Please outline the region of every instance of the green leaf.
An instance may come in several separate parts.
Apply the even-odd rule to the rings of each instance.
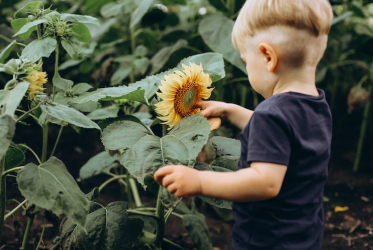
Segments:
[[[15,123],[11,116],[6,114],[0,116],[0,158],[1,160],[6,153],[10,145],[15,132]]]
[[[146,72],[149,66],[150,62],[148,58],[144,57],[142,58],[138,58],[133,61],[133,64],[135,68],[136,72],[136,74],[139,73],[142,75],[144,75]]]
[[[2,89],[4,90],[0,90],[0,106],[1,106],[7,103],[9,99],[11,92],[12,91],[6,90]]]
[[[164,47],[160,50],[151,58],[150,63],[152,66],[152,68],[150,72],[150,76],[161,70],[166,63],[174,52],[188,45],[188,43],[186,40],[180,39],[173,45]]]
[[[103,131],[107,126],[108,126],[113,123],[119,121],[124,121],[124,120],[128,121],[132,121],[137,123],[143,126],[143,125],[140,119],[134,116],[130,115],[125,115],[114,118],[109,118],[102,121],[99,121],[98,124]]]
[[[80,23],[74,23],[71,27],[72,31],[75,33],[74,36],[76,39],[80,41],[85,43],[89,43],[90,42],[92,38],[89,30],[84,24]]]
[[[11,52],[17,41],[15,40],[14,40],[5,48],[4,48],[0,54],[0,63],[4,63],[4,62],[9,56]]]
[[[199,213],[195,213],[193,214],[187,214],[183,215],[183,224],[188,233],[188,234],[195,244],[198,250],[199,249],[208,250],[212,250],[212,245],[209,230],[206,224],[205,219],[203,215]]]
[[[100,24],[97,18],[90,16],[84,15],[70,14],[66,13],[62,13],[61,16],[61,20],[65,20],[65,21],[82,23],[87,24],[93,24],[97,26],[100,26]]]
[[[6,111],[5,113],[11,115],[9,116],[13,116],[16,110],[26,93],[28,89],[29,83],[27,82],[20,82],[11,90],[8,101],[6,105]]]
[[[93,101],[88,101],[88,102],[76,104],[70,104],[71,106],[72,107],[82,112],[92,112],[96,110],[98,105],[98,103]]]
[[[211,162],[211,164],[210,165],[214,171],[223,172],[233,171],[237,171],[239,156],[222,156]]]
[[[5,162],[5,170],[7,170],[17,167],[23,163],[25,159],[25,156],[23,151],[17,145],[13,143],[13,144],[12,146],[11,144],[6,153]]]
[[[134,55],[137,57],[145,57],[148,51],[148,49],[143,45],[139,45],[135,48]]]
[[[88,118],[85,115],[74,109],[57,103],[52,103],[52,105],[41,105],[41,108],[43,112],[59,121],[67,122],[68,123],[79,127],[88,128],[92,128],[101,129],[98,125]],[[52,121],[50,122],[56,123],[56,121]]]
[[[161,138],[151,135],[146,135],[139,140],[129,149],[120,154],[118,158],[122,165],[127,168],[130,174],[136,178],[141,185],[146,188],[144,181],[145,176],[149,175],[153,175],[155,171],[164,166],[169,165],[188,165],[189,157],[188,149],[184,143],[176,137],[168,136]]]
[[[23,26],[29,22],[28,18],[20,18],[13,20],[11,23],[11,25],[15,33],[19,31]],[[35,26],[31,28],[26,32],[18,35],[19,37],[25,40],[25,39],[29,38],[32,32],[36,30],[36,26]]]
[[[168,134],[170,136],[174,136],[184,143],[188,149],[189,155],[189,163],[188,165],[192,167],[194,165],[196,158],[202,149],[202,148],[207,142],[209,137],[210,131],[210,125],[206,118],[199,114],[189,116],[182,119]]]
[[[143,17],[147,12],[152,5],[154,1],[155,0],[142,0],[141,2],[132,14],[131,16],[130,27],[131,28],[132,28],[137,24],[140,22]]]
[[[77,60],[81,60],[82,58],[82,53],[81,55],[82,49],[82,47],[80,43],[77,39],[73,38],[72,38],[68,40],[62,40],[61,43],[62,46],[70,56],[72,59]]]
[[[74,83],[70,80],[65,79],[61,78],[61,77],[58,71],[56,71],[52,80],[53,84],[55,87],[66,91],[70,89],[73,85]]]
[[[144,223],[140,218],[130,218],[126,210],[127,202],[121,201],[111,203],[105,208],[92,201],[91,203],[96,205],[87,218],[87,231],[85,232],[82,228],[76,227],[72,221],[68,219],[64,221],[61,226],[61,249],[78,250],[90,250],[94,249],[105,250],[133,250],[133,244],[137,242],[138,238],[141,236]]]
[[[70,175],[65,166],[60,160],[52,156],[48,161],[38,166],[32,163],[27,164],[18,174],[17,179],[19,189],[24,197],[37,206],[38,206],[51,211],[58,215],[63,214],[71,218],[75,223],[84,228],[89,210],[88,202],[71,175]]]
[[[94,156],[85,164],[84,164],[80,170],[79,175],[82,180],[85,180],[100,174],[104,172],[109,171],[108,166],[110,167],[117,160],[117,156],[115,155],[110,155],[108,151],[104,151]]]
[[[231,35],[234,24],[234,21],[220,14],[213,14],[204,18],[200,23],[198,28],[199,32],[203,39],[206,44],[215,52],[221,53],[226,60],[238,68],[243,72],[247,74],[246,67],[243,61],[241,60],[239,52],[234,49],[231,39]]]
[[[27,32],[30,32],[28,31],[32,28],[36,28],[34,27],[36,26],[43,23],[47,23],[49,21],[46,19],[38,19],[31,22],[27,22],[24,26],[21,27],[19,31],[14,34],[13,37],[17,36],[18,35],[23,34]]]
[[[131,63],[121,63],[119,67],[113,74],[110,80],[112,86],[113,85],[117,85],[119,84],[125,79],[129,76],[132,70]]]
[[[118,116],[119,109],[117,106],[114,105],[110,106],[95,110],[86,116],[92,120],[101,120],[109,118],[114,118]]]
[[[23,59],[27,59],[33,62],[39,61],[38,60],[42,57],[49,57],[54,50],[55,50],[57,43],[57,41],[53,38],[48,37],[40,40],[38,39],[33,41],[24,48],[22,52],[21,57]]]
[[[132,4],[132,3],[128,1],[123,1],[125,2],[111,2],[106,4],[100,9],[100,13],[104,18],[108,18],[118,16],[116,15],[124,14],[128,8],[125,7]]]
[[[75,95],[79,95],[89,90],[89,89],[93,88],[90,84],[86,83],[79,83],[74,86],[73,86],[72,90]]]
[[[213,83],[225,77],[224,62],[222,55],[219,53],[203,53],[186,58],[181,61],[180,64],[184,64],[189,65],[190,61],[198,65],[202,62],[202,66],[205,73],[209,74],[210,77]],[[181,66],[178,67],[181,68]]]
[[[210,138],[210,142],[214,148],[215,152],[218,156],[240,156],[241,152],[241,144],[239,140],[232,139],[224,137],[217,136],[213,136],[215,137]]]
[[[90,92],[88,93],[84,93],[78,97],[75,98],[70,102],[75,103],[83,103],[89,101],[98,101],[103,100],[107,101],[119,99],[123,99],[123,98],[141,102],[142,103],[147,104],[147,100],[145,96],[145,90],[141,89],[139,88],[141,87],[133,86],[121,86],[119,87],[113,87],[97,89],[96,91]]]
[[[42,2],[40,1],[33,1],[35,2],[31,2],[27,4],[23,7],[15,12],[14,14],[14,18],[16,18],[16,16],[19,12],[27,10],[31,12],[36,14],[38,11],[38,9]]]
[[[110,150],[127,149],[132,148],[134,144],[135,144],[141,139],[151,134],[144,126],[136,122],[128,120],[123,120],[125,121],[120,121],[113,123],[105,128],[102,133],[101,139],[104,146],[106,150]]]

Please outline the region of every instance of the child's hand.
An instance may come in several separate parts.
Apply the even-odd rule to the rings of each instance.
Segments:
[[[199,171],[185,166],[177,165],[170,165],[161,168],[156,171],[154,175],[154,179],[161,185],[167,188],[168,191],[178,198],[181,197],[187,197],[197,195],[201,193],[201,184],[200,180]]]
[[[201,101],[203,102],[196,103],[196,107],[201,108],[201,113],[204,117],[208,118],[209,117],[219,117],[223,120],[226,119],[227,114],[226,113],[228,104],[223,102],[215,101]]]

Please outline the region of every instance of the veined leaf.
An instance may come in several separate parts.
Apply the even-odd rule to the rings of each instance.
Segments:
[[[11,90],[10,92],[10,90],[6,90],[2,89],[4,90],[0,90],[0,106],[1,106],[7,103],[9,99],[10,95]]]
[[[94,202],[91,202],[91,211],[87,219],[87,232],[76,226],[72,220],[67,219],[62,222],[61,229],[61,238],[56,246],[56,249],[73,250],[90,250],[94,249],[107,250],[129,250],[133,249],[133,245],[138,239],[141,236],[144,223],[140,218],[130,218],[126,210],[127,206],[127,202],[121,201],[110,203],[106,208]]]
[[[25,158],[24,152],[15,144],[13,143],[11,143],[6,153],[5,162],[5,170],[8,170],[18,166],[24,162]]]
[[[58,71],[56,71],[53,77],[52,81],[54,86],[58,88],[66,91],[70,89],[73,85],[74,83],[70,80],[65,79],[61,78],[61,77]]]
[[[9,98],[6,104],[6,111],[5,113],[11,115],[9,116],[13,116],[18,106],[26,93],[28,89],[29,83],[27,82],[21,82],[17,84],[10,92]]]
[[[34,13],[37,13],[38,9],[42,2],[40,1],[33,1],[35,2],[31,2],[27,4],[23,7],[15,12],[14,14],[14,18],[16,18],[16,16],[19,12],[27,10]]]
[[[15,132],[15,123],[13,119],[10,115],[5,114],[0,116],[0,158],[1,160],[6,153],[10,145]]]
[[[232,139],[224,137],[219,136],[215,136],[211,138],[210,137],[210,142],[214,148],[215,152],[218,156],[240,156],[241,152],[241,144],[239,140]]]
[[[62,13],[61,16],[61,20],[63,20],[71,22],[77,22],[87,24],[93,24],[97,26],[100,26],[100,24],[97,18],[91,16],[83,15],[72,14],[66,13]]]
[[[4,62],[9,56],[11,52],[17,41],[15,40],[14,40],[5,48],[4,48],[0,54],[0,63],[4,63]]]
[[[196,245],[197,249],[210,250],[212,250],[212,244],[208,227],[207,227],[204,216],[202,214],[198,213],[190,213],[192,214],[187,214],[183,215],[183,224],[185,228],[188,232],[188,234]]]
[[[35,62],[41,58],[42,57],[49,57],[54,50],[55,50],[57,43],[55,39],[48,37],[40,40],[38,39],[33,41],[24,48],[22,52],[21,57],[23,59],[27,59],[31,61]]]
[[[75,95],[79,95],[89,90],[89,89],[93,88],[90,84],[86,83],[79,83],[74,86],[73,86],[72,90]]]
[[[17,36],[17,35],[26,33],[27,32],[32,28],[42,23],[46,23],[49,21],[46,19],[39,19],[35,20],[31,22],[26,23],[20,30],[13,35],[13,37]]]
[[[15,33],[19,31],[23,26],[29,22],[28,18],[20,18],[12,20],[11,25]],[[28,39],[32,32],[36,30],[36,27],[34,26],[31,28],[26,32],[18,35],[20,38],[24,39]]]
[[[109,118],[114,118],[118,116],[119,109],[116,105],[112,105],[112,106],[105,107],[100,109],[97,109],[88,114],[86,116],[92,120],[101,120]]]
[[[67,170],[64,164],[58,159],[52,156],[48,161],[38,166],[32,163],[27,164],[18,174],[17,179],[19,189],[24,197],[34,204],[45,209],[53,211],[56,215],[63,214],[71,218],[75,223],[84,228],[86,225],[86,221],[89,210],[89,205],[87,200],[72,177]]]
[[[68,40],[62,40],[61,43],[62,46],[70,56],[72,59],[77,60],[81,60],[82,58],[82,46],[81,46],[79,41],[75,38],[72,38]]]
[[[72,124],[79,127],[88,128],[92,128],[101,129],[98,125],[88,118],[85,115],[74,109],[57,103],[52,103],[52,105],[41,105],[41,110],[42,108],[43,112],[57,120],[54,120],[49,122],[60,124],[60,122],[66,122],[70,124]]]
[[[110,166],[117,160],[117,156],[115,155],[110,155],[108,151],[104,151],[94,156],[85,164],[84,164],[80,170],[79,175],[82,180],[88,179],[106,171],[109,171],[108,166]]]
[[[92,38],[89,30],[84,24],[80,23],[74,23],[71,27],[72,31],[76,34],[74,36],[76,39],[85,43],[89,43],[90,42]]]
[[[234,24],[234,21],[226,17],[221,14],[213,14],[204,18],[200,23],[198,28],[199,32],[203,39],[206,44],[215,52],[221,53],[226,60],[238,68],[243,72],[247,74],[246,67],[243,61],[241,60],[239,52],[234,49],[231,39],[231,35]]]

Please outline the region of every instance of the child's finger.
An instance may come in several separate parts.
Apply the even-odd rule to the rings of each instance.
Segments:
[[[172,175],[167,175],[162,179],[161,184],[162,186],[166,187],[166,188],[174,182],[174,179]]]
[[[173,172],[173,170],[172,166],[167,166],[163,167],[157,170],[154,175],[154,179],[158,182],[161,181],[162,178],[167,175]]]
[[[168,192],[171,192],[169,193],[174,194],[177,190],[177,188],[175,184],[172,184],[167,187]]]
[[[202,109],[206,108],[206,104],[205,106],[206,102],[204,101],[202,101],[197,103],[194,105],[198,108],[201,108]]]

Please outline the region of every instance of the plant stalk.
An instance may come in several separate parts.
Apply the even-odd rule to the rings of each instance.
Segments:
[[[360,134],[359,138],[357,151],[354,164],[353,171],[356,172],[359,170],[360,165],[361,161],[365,138],[369,117],[370,112],[372,103],[372,97],[370,97],[370,99],[366,106],[364,111],[362,124],[361,127]],[[369,90],[371,94],[372,92],[372,86],[373,82],[369,85]]]
[[[5,155],[0,161],[0,239],[1,241],[2,232],[3,228],[5,211],[6,201],[6,182],[5,184],[6,177],[2,175],[4,171],[5,167]]]
[[[128,204],[130,208],[131,208],[135,207],[133,206],[132,191],[131,193],[130,179],[131,177],[129,172],[127,169],[126,174],[127,172],[126,181],[126,188],[125,186],[127,196]]]
[[[46,161],[48,144],[48,131],[49,125],[47,121],[44,125],[43,123],[42,131],[43,129],[43,137],[42,154],[41,163],[44,163]]]
[[[24,250],[26,250],[27,245],[28,241],[28,238],[31,227],[33,223],[34,217],[36,215],[32,214],[28,219],[26,228],[23,240],[22,247],[21,249]]]
[[[64,126],[61,126],[59,132],[58,136],[55,143],[54,147],[50,156],[51,158],[54,154],[60,139],[60,137],[62,133]]]
[[[135,31],[134,29],[136,28],[132,28],[130,29],[131,45],[131,53],[134,54],[136,46],[136,42]],[[131,64],[130,81],[132,83],[136,82],[135,81],[135,71],[133,61]]]
[[[42,232],[40,238],[40,239],[36,248],[36,250],[38,250],[43,238],[44,233],[45,229],[46,222],[46,218],[44,218],[43,227]]]
[[[101,193],[101,191],[102,189],[110,183],[115,180],[125,178],[128,176],[126,175],[118,175],[114,176],[106,181],[98,188]]]
[[[129,182],[133,195],[134,200],[136,205],[136,207],[141,207],[142,205],[142,204],[138,190],[135,180],[131,177],[130,176]]]
[[[157,224],[157,228],[156,237],[154,242],[155,246],[160,247],[161,244],[165,235],[165,226],[164,211],[164,207],[160,199],[162,190],[163,187],[161,186],[160,185],[157,199],[156,210],[156,215],[159,219]]]
[[[247,106],[246,105],[247,93],[247,86],[242,86],[241,93],[241,104],[239,104],[243,107]]]
[[[235,11],[235,0],[228,0],[227,3],[228,12],[230,19],[233,15],[234,17]]]
[[[13,214],[20,208],[29,200],[25,199],[22,203],[18,203],[20,204],[16,207],[4,217],[4,221],[8,218]]]
[[[57,43],[55,51],[55,67],[54,71],[55,70],[54,74],[58,73],[59,61],[59,42],[57,39]],[[52,99],[54,102],[55,92],[55,87],[53,83],[53,90]]]
[[[39,163],[40,165],[42,163],[40,159],[37,154],[36,154],[34,150],[31,149],[33,148],[31,148],[25,144],[18,144],[21,146],[26,148],[32,152],[32,153],[35,157]]]

